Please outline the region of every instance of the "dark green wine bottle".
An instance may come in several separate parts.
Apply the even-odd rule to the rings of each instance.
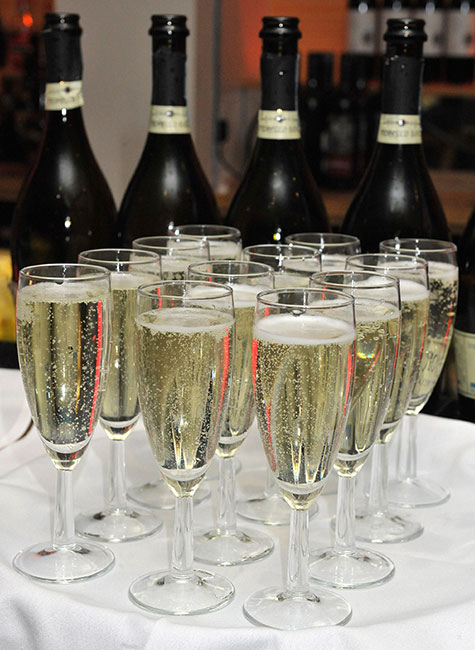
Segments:
[[[82,63],[80,45],[81,28],[78,14],[60,13],[47,13],[45,17],[45,26],[42,32],[46,54],[46,85],[45,96],[46,122],[38,156],[22,187],[12,221],[11,250],[14,279],[17,280],[19,269],[27,265],[56,262],[76,262],[78,253],[86,249],[114,245],[116,234],[116,211],[112,195],[90,147],[84,126],[81,108],[83,104],[82,87]]]
[[[325,208],[305,156],[300,135],[297,101],[298,71],[298,53],[297,44],[301,34],[298,28],[298,18],[286,17],[265,17],[260,35],[263,41],[261,63],[262,97],[258,120],[257,141],[246,173],[231,203],[227,216],[227,223],[241,230],[244,246],[255,244],[283,242],[286,235],[297,232],[314,231],[329,231],[329,226]]]
[[[377,252],[380,240],[397,237],[418,237],[448,240],[450,236],[444,212],[428,171],[423,151],[420,118],[420,99],[423,68],[422,49],[426,37],[423,29],[424,21],[417,19],[389,19],[385,37],[387,46],[383,69],[382,106],[376,146],[367,169],[346,214],[342,227],[342,232],[360,237],[363,252]]]
[[[457,380],[457,387],[459,410],[461,417],[475,423],[475,208],[461,238],[458,251],[458,256],[460,280],[458,305],[454,331],[454,346]]]
[[[220,223],[215,197],[198,159],[190,133],[186,104],[185,86],[186,38],[189,33],[186,24],[186,17],[179,15],[153,15],[150,32],[153,45],[153,79],[152,102],[147,140],[139,162],[126,191],[119,212],[119,236],[124,245],[129,245],[136,238],[143,236],[166,235],[173,231],[175,225],[199,223]]]

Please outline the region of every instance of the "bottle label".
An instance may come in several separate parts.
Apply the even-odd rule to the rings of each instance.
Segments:
[[[420,120],[420,116],[416,114],[381,114],[377,139],[378,142],[388,144],[422,144],[422,134]]]
[[[459,394],[471,399],[475,399],[475,334],[468,333],[460,330],[454,329],[454,346],[457,376],[457,386]]]
[[[357,8],[350,9],[348,13],[349,22],[348,29],[348,43],[347,50],[354,53],[374,55],[377,41],[376,34],[376,27],[375,10],[370,8],[366,2],[360,2]]]
[[[258,117],[258,128],[257,137],[261,139],[284,140],[300,139],[300,125],[297,111],[290,111],[278,109],[276,110],[259,110]]]
[[[74,81],[63,81],[55,83],[47,83],[45,90],[45,109],[51,111],[57,111],[65,109],[69,110],[80,107],[84,105],[84,101],[82,93],[82,80]]]
[[[190,129],[187,108],[186,106],[177,106],[151,105],[149,125],[149,132],[156,134],[190,134]]]
[[[475,55],[475,12],[470,6],[470,2],[462,2],[459,9],[449,9],[447,12],[447,22],[448,26],[447,33],[447,37],[446,54],[450,57],[463,57]]]

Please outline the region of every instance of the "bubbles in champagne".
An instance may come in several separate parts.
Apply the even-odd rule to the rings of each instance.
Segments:
[[[187,307],[178,307],[145,312],[136,317],[137,339],[137,363],[140,402],[145,426],[154,455],[161,468],[162,475],[176,495],[193,494],[202,478],[216,449],[224,415],[227,410],[233,345],[233,319],[230,314],[216,310]]]
[[[335,459],[348,406],[354,357],[354,331],[351,325],[343,320],[322,315],[299,314],[295,315],[287,313],[268,316],[258,321],[254,330],[255,350],[256,407],[260,434],[269,464],[287,501],[295,508],[307,508],[322,488]]]
[[[76,285],[72,283],[56,284],[41,283],[22,288],[18,295],[17,326],[17,338],[20,366],[26,394],[34,422],[40,433],[48,453],[57,467],[61,469],[71,469],[80,459],[97,423],[104,391],[107,356],[104,344],[108,329],[108,294],[101,296],[94,287],[81,282]]]

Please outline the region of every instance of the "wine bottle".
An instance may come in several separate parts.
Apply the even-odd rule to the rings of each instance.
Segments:
[[[297,102],[298,70],[298,58],[297,43],[301,35],[298,26],[298,17],[264,17],[260,36],[263,41],[261,61],[261,75],[262,85],[261,108],[258,115],[258,126],[257,139],[248,168],[228,210],[227,223],[238,228],[241,232],[244,246],[255,244],[283,242],[286,235],[296,232],[309,231],[329,231],[329,226],[324,206],[304,153],[300,133]]]
[[[384,30],[386,29],[387,21],[391,19],[402,19],[409,15],[411,10],[410,8],[411,2],[410,0],[383,0],[379,2],[378,23],[377,46],[377,52],[379,55],[383,55],[385,50],[384,43]]]
[[[321,186],[337,189],[348,189],[356,187],[362,176],[367,163],[369,148],[370,119],[367,98],[367,84],[371,71],[371,60],[364,55],[345,53],[341,56],[340,83],[329,99],[326,118],[326,129],[322,132],[320,160]]]
[[[423,151],[420,118],[420,99],[423,68],[422,48],[425,37],[423,27],[424,21],[416,19],[390,19],[385,37],[387,47],[384,63],[381,113],[376,145],[368,167],[349,207],[342,226],[342,232],[360,237],[363,252],[377,252],[380,240],[397,237],[426,237],[444,240],[449,240],[449,232],[444,212],[428,171]]]
[[[366,57],[368,67],[371,76],[376,76],[377,69],[376,54],[378,47],[378,13],[376,0],[348,0],[348,10],[347,51],[352,54],[356,54]]]
[[[81,28],[78,15],[69,13],[47,13],[42,33],[46,55],[45,126],[42,140],[37,158],[22,187],[12,219],[11,250],[14,281],[18,278],[19,268],[33,264],[59,262],[76,262],[79,252],[86,249],[114,245],[116,236],[116,210],[111,192],[91,150],[84,126],[81,107],[83,103],[82,86],[82,63],[80,45]]]
[[[459,411],[462,418],[475,422],[475,209],[474,209],[461,238],[458,251],[458,258],[460,279],[458,307],[454,330],[454,345]]]
[[[199,162],[190,133],[185,90],[186,38],[189,33],[186,24],[186,17],[181,15],[152,15],[152,26],[148,33],[152,36],[153,68],[152,102],[147,139],[141,157],[123,198],[119,211],[119,235],[124,245],[130,245],[133,239],[143,236],[162,235],[170,234],[176,224],[203,223],[219,223],[217,204],[211,187]]]
[[[330,52],[310,52],[307,61],[308,65],[307,82],[302,95],[301,108],[302,130],[302,138],[305,154],[315,180],[320,183],[321,177],[321,170],[320,165],[321,159],[320,150],[321,136],[325,130],[329,99],[331,95],[333,86],[333,71],[334,55]]]
[[[475,79],[475,0],[450,0],[447,12],[447,46],[446,50],[447,60],[447,80],[451,83],[472,83]]]
[[[443,0],[416,0],[411,17],[425,20],[425,30],[427,37],[427,41],[424,47],[424,82],[440,82],[443,78],[443,65],[445,50],[446,18]]]

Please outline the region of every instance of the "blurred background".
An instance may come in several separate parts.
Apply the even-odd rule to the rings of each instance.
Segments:
[[[217,194],[219,204],[224,213],[246,165],[254,141],[260,95],[259,62],[261,43],[258,35],[263,15],[298,15],[301,29],[300,110],[304,140],[312,170],[322,190],[333,227],[337,230],[371,153],[378,121],[380,60],[384,45],[382,36],[387,18],[410,15],[425,18],[429,40],[425,46],[426,70],[423,97],[423,129],[426,156],[455,238],[461,233],[475,200],[475,2],[463,0],[363,0],[143,0],[136,2],[126,0],[0,0],[0,250],[0,267],[4,276],[9,278],[9,226],[18,191],[38,148],[43,124],[44,62],[39,36],[46,11],[69,11],[81,14],[84,71],[85,123],[93,149],[119,205],[146,139],[151,91],[151,38],[147,34],[152,13],[182,13],[187,15],[191,34],[188,40],[187,92],[192,132],[198,154]]]

